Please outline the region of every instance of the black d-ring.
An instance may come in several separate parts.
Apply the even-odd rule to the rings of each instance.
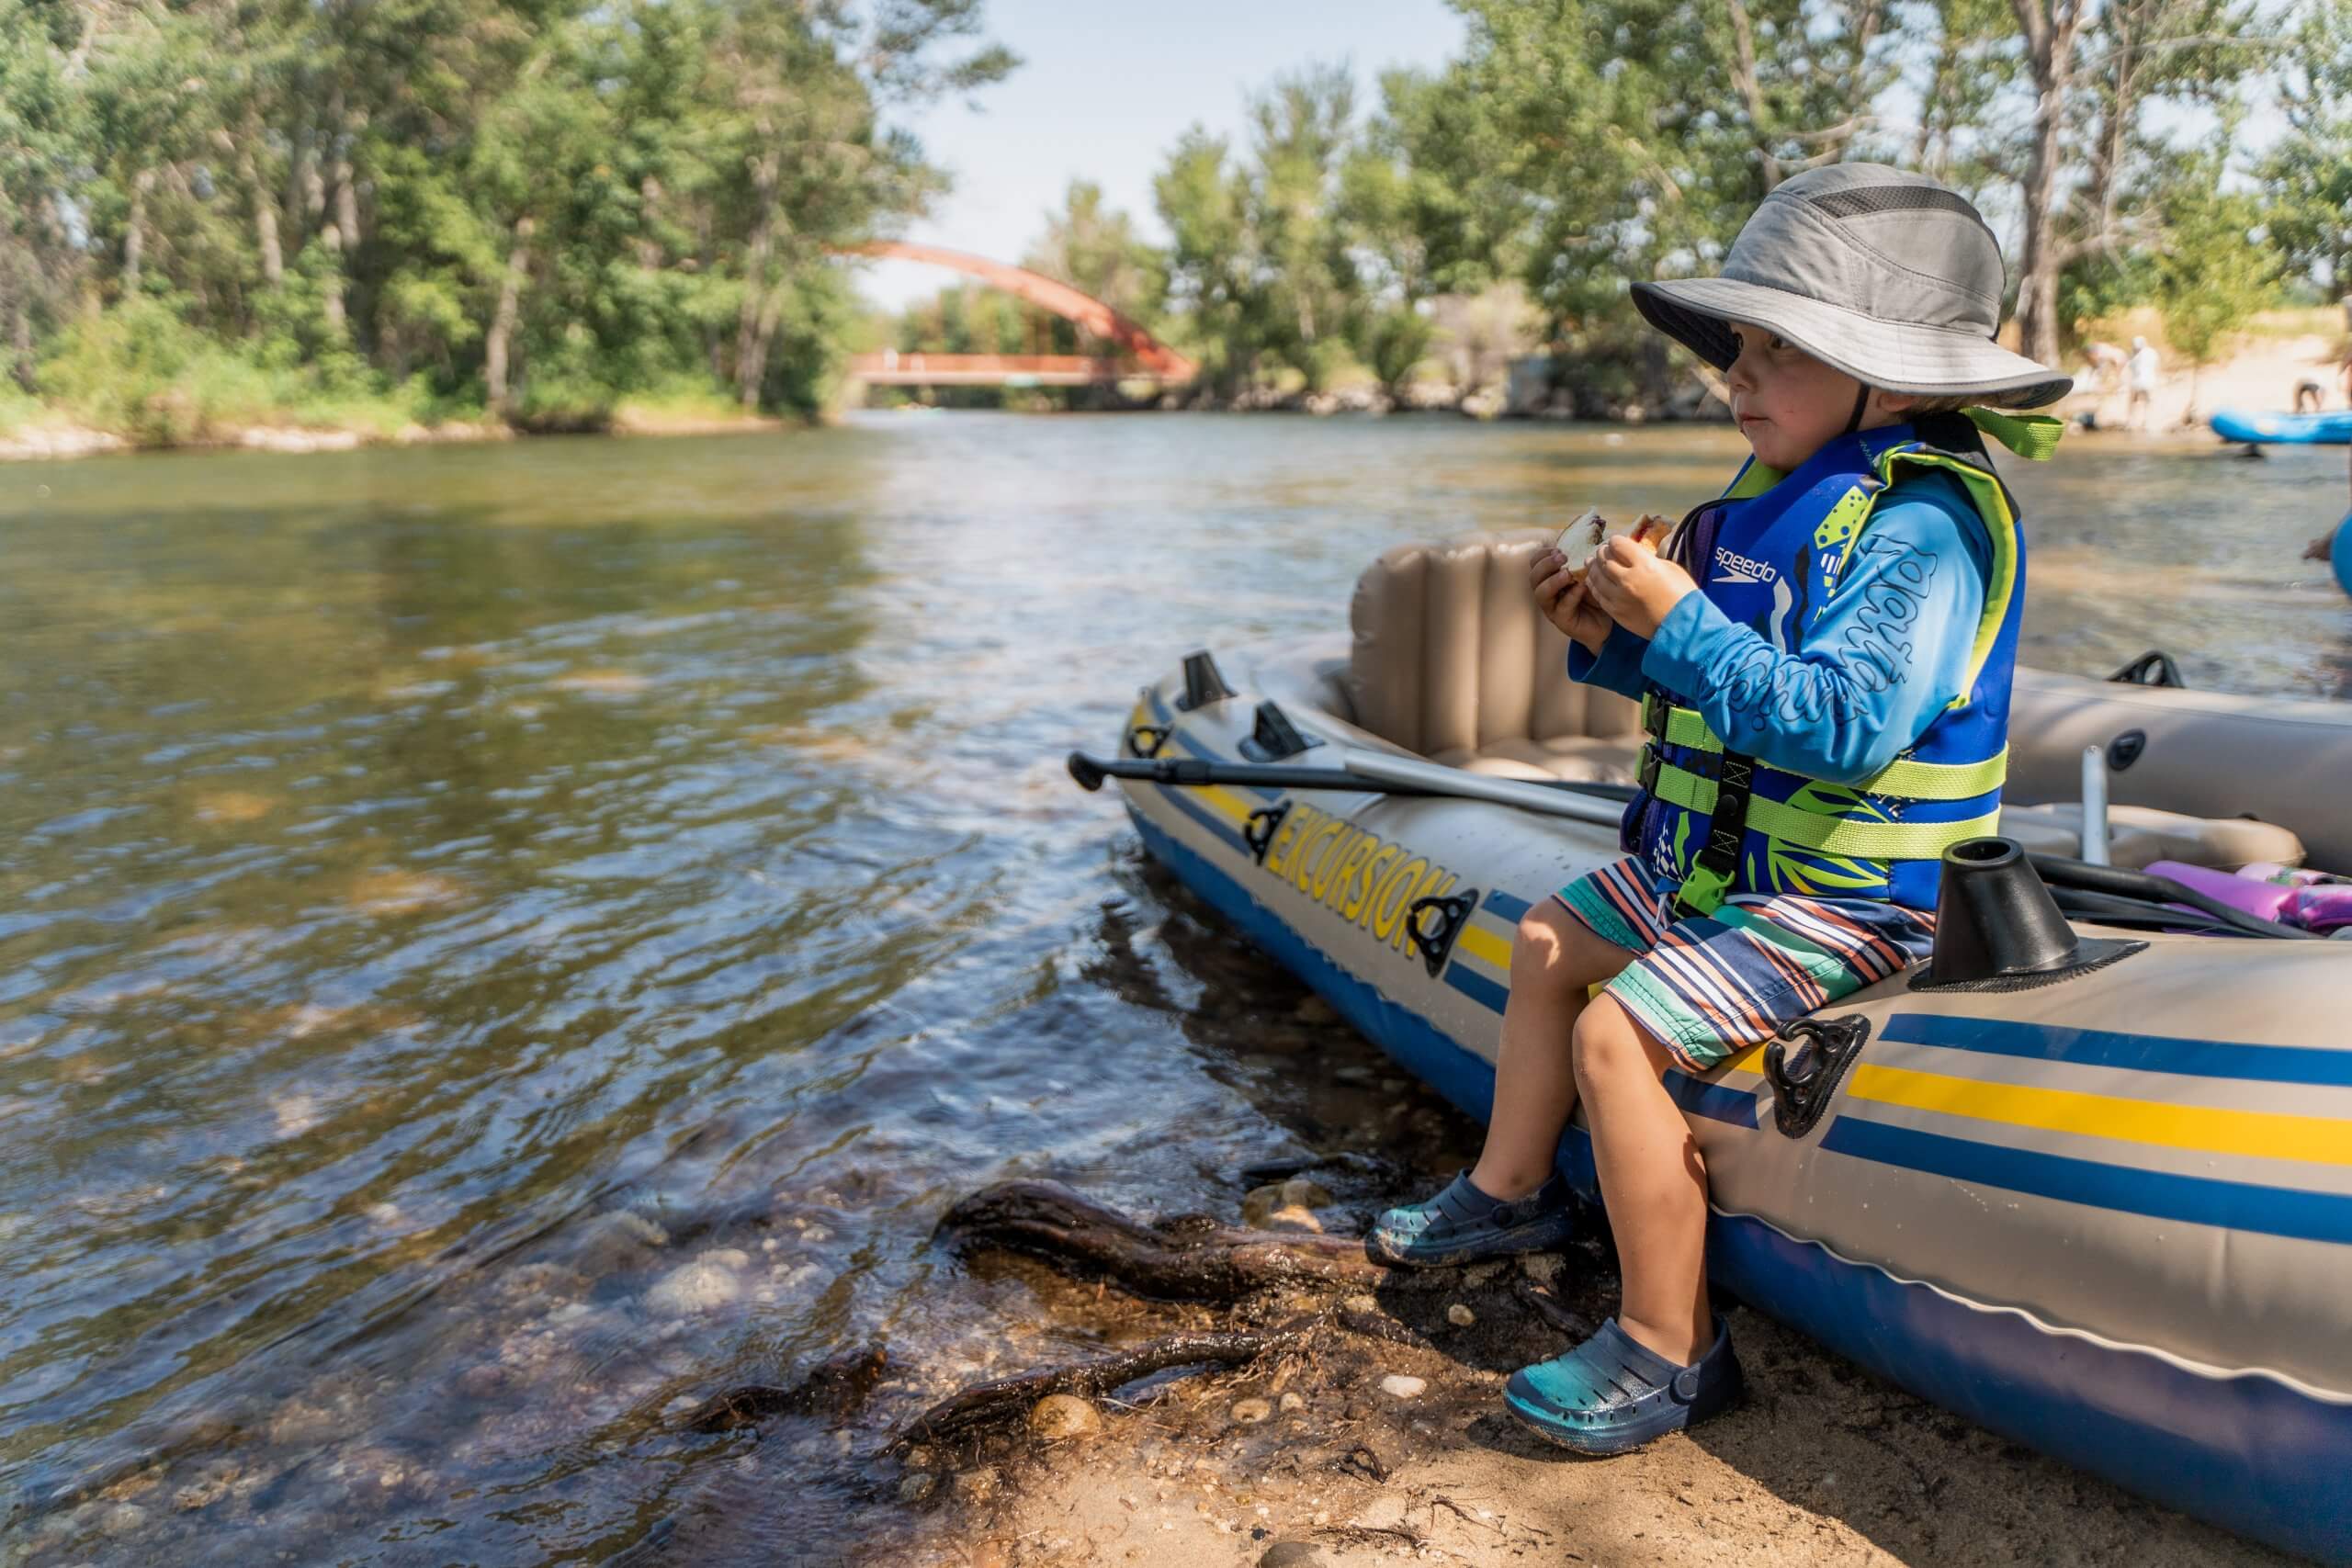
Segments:
[[[1273,839],[1290,808],[1288,801],[1270,807],[1261,807],[1249,812],[1242,836],[1257,862],[1262,864]]]
[[[1430,976],[1435,977],[1442,969],[1454,941],[1479,899],[1476,888],[1459,893],[1419,897],[1408,906],[1406,918],[1408,942],[1421,957]]]
[[[1126,745],[1133,755],[1147,759],[1156,758],[1173,733],[1173,727],[1162,727],[1138,723],[1131,728],[1126,738]]]
[[[1848,1069],[1870,1035],[1868,1017],[1856,1014],[1835,1020],[1796,1019],[1782,1027],[1764,1048],[1764,1072],[1774,1091],[1774,1119],[1779,1131],[1790,1138],[1803,1137],[1817,1122]],[[1806,1047],[1792,1059],[1787,1055],[1786,1043],[1802,1039]]]

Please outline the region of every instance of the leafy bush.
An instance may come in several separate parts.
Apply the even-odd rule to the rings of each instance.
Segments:
[[[43,394],[79,422],[147,446],[179,446],[225,438],[242,427],[266,424],[356,429],[387,434],[406,423],[454,412],[431,404],[420,382],[391,389],[347,351],[295,342],[286,318],[250,348],[223,344],[188,323],[168,301],[141,298],[75,320],[60,333],[38,376]]]

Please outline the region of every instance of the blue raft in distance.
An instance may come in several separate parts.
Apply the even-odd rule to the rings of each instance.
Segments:
[[[2352,410],[2298,414],[2224,409],[2215,412],[2209,422],[2213,431],[2224,440],[2252,444],[2352,444]]]

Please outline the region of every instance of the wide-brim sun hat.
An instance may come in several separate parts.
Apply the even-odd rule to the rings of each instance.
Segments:
[[[1996,239],[1971,203],[1936,180],[1878,164],[1844,164],[1806,171],[1776,186],[1743,227],[1716,277],[1636,283],[1632,297],[1646,320],[1718,369],[1728,369],[1738,352],[1729,323],[1738,321],[1764,329],[1871,387],[1927,398],[1963,397],[1989,407],[2032,408],[2064,398],[2074,380],[1996,344],[2005,276]]]

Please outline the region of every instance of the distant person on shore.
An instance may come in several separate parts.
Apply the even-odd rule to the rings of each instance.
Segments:
[[[2127,370],[2129,392],[2125,424],[2127,429],[2144,430],[2151,414],[2153,395],[2156,389],[2161,365],[2158,354],[2143,336],[2134,336]]]
[[[1666,1077],[1703,1073],[1802,1017],[1928,958],[1942,849],[1986,830],[1998,807],[2010,680],[2026,581],[2020,529],[1979,429],[2034,457],[2051,454],[2059,422],[2006,412],[2055,401],[2072,381],[1996,344],[2004,269],[1995,235],[1966,199],[1936,181],[1881,165],[1848,163],[1799,174],[1764,198],[1713,278],[1633,285],[1646,321],[1723,372],[1736,423],[1754,453],[1722,498],[1691,513],[1663,549],[1611,537],[1580,570],[1553,549],[1530,567],[1538,609],[1568,637],[1570,677],[1641,700],[1648,742],[1623,835],[1629,855],[1579,878],[1520,919],[1489,1126],[1479,1161],[1429,1201],[1388,1211],[1366,1237],[1371,1254],[1396,1264],[1442,1266],[1563,1247],[1576,1232],[1555,1156],[1572,1112],[1581,1102],[1623,1272],[1622,1310],[1578,1347],[1510,1379],[1506,1408],[1548,1439],[1584,1453],[1620,1453],[1724,1410],[1737,1400],[1742,1377],[1704,1276],[1709,1191],[1704,1160]]]
[[[2292,412],[2297,414],[2316,413],[2324,409],[2324,388],[2323,383],[2314,378],[2305,378],[2299,381],[2295,392]]]

